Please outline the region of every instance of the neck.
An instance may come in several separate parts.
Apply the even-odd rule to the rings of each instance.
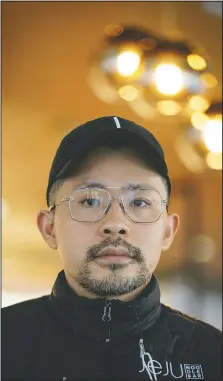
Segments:
[[[83,297],[90,299],[97,299],[99,298],[109,300],[113,300],[113,299],[122,301],[123,302],[128,302],[133,300],[137,298],[143,291],[146,287],[150,281],[151,277],[147,283],[136,290],[130,293],[119,295],[114,295],[103,297],[89,291],[79,284],[72,275],[66,270],[64,270],[65,275],[67,282],[70,287],[78,296]]]

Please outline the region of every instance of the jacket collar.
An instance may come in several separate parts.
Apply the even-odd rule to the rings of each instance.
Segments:
[[[55,313],[66,325],[74,330],[77,335],[103,341],[118,341],[128,337],[133,337],[142,335],[143,331],[153,326],[159,317],[161,309],[160,298],[160,289],[156,277],[153,275],[149,283],[138,298],[130,302],[124,302],[113,299],[110,304],[103,299],[90,299],[79,296],[69,287],[63,270],[58,275],[52,290],[51,297],[51,304]]]

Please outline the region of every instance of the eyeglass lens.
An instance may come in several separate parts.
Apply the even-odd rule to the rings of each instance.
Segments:
[[[86,188],[73,191],[70,198],[70,210],[72,218],[78,221],[94,222],[100,219],[106,211],[110,204],[110,195],[108,191],[103,189],[90,188]],[[123,204],[124,210],[131,219],[136,222],[154,222],[160,217],[162,208],[162,200],[160,195],[157,191],[150,189],[139,189],[135,190],[131,189],[132,190],[125,190],[122,195],[121,199]]]

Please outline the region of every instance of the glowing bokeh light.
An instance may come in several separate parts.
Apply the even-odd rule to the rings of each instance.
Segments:
[[[203,136],[204,142],[209,151],[213,153],[222,153],[222,120],[217,118],[213,119],[209,119],[209,120],[205,125],[203,132]]]
[[[126,76],[130,76],[134,74],[137,70],[140,64],[140,58],[139,54],[133,51],[126,51],[118,55],[117,60],[117,69],[119,73],[120,74],[125,77]]]
[[[184,85],[183,73],[179,67],[173,64],[159,64],[155,70],[155,83],[158,91],[163,94],[168,95],[175,95],[177,94],[183,89]]]
[[[204,131],[203,130],[206,124],[209,120],[209,118],[206,114],[199,112],[194,112],[191,117],[191,122],[194,128],[195,128],[200,131]]]
[[[180,114],[178,113],[182,110],[181,109],[180,105],[177,102],[170,100],[162,100],[157,102],[157,108],[161,114],[168,116]]]
[[[216,170],[222,170],[222,153],[218,153],[210,152],[207,155],[206,160],[209,167],[210,168]]]
[[[207,66],[206,62],[204,58],[196,54],[190,54],[189,56],[188,54],[187,61],[188,63],[191,68],[198,71],[203,70],[207,67]]]
[[[131,85],[128,85],[121,87],[118,91],[120,97],[125,100],[125,101],[130,102],[134,100],[140,96],[140,90],[135,87]]]
[[[193,111],[202,112],[206,111],[210,105],[209,101],[204,97],[200,95],[193,95],[189,100],[189,105],[190,107]]]

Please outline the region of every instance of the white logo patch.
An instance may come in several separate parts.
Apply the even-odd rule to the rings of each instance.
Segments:
[[[191,365],[193,364],[184,364],[184,367],[187,380],[188,379],[204,379],[203,373],[201,365],[197,364]]]
[[[155,381],[157,380],[157,375],[162,375],[163,377],[171,375],[175,379],[182,379],[180,378],[187,379],[204,379],[202,368],[200,364],[181,364],[173,366],[172,362],[165,362],[165,366],[162,366],[158,361],[153,359],[151,355],[147,352],[144,352],[142,356],[141,355],[143,367],[139,372],[147,371],[150,380]],[[146,355],[148,358],[147,362],[145,359]]]

